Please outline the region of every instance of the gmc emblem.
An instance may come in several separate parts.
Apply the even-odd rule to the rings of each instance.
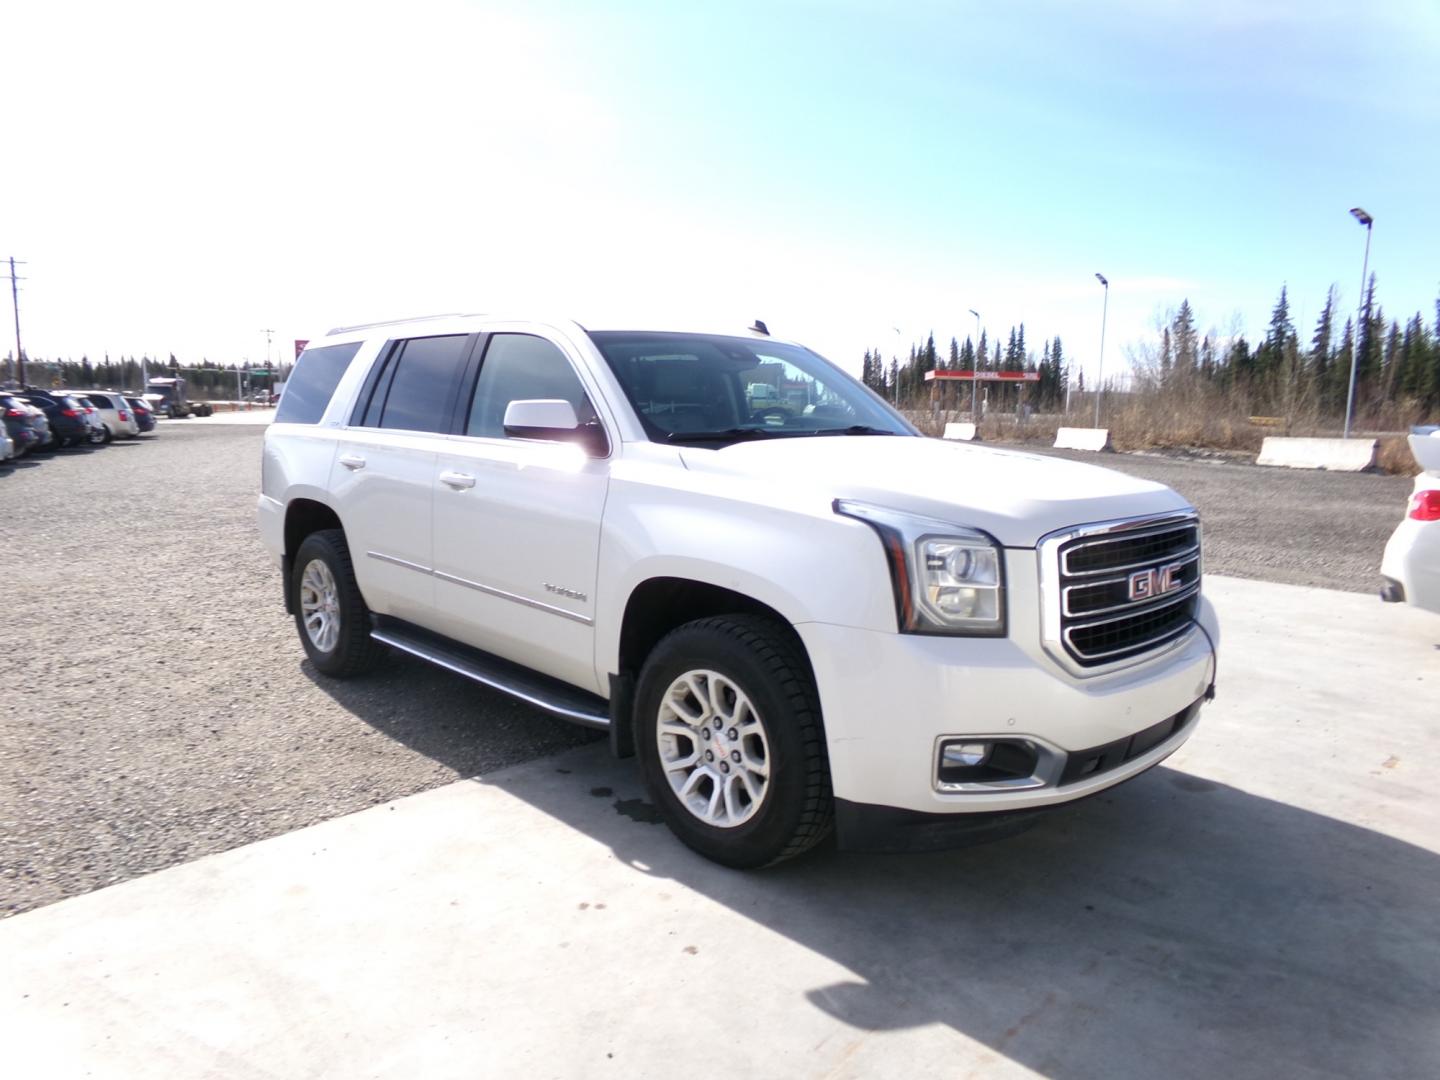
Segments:
[[[1183,563],[1175,563],[1156,569],[1148,569],[1131,574],[1128,580],[1128,599],[1133,603],[1162,596],[1181,587],[1183,583],[1180,578]]]

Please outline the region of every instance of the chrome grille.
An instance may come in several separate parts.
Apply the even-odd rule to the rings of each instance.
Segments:
[[[1064,542],[1058,547],[1060,639],[1066,652],[1082,667],[1095,667],[1135,658],[1184,637],[1194,625],[1201,585],[1201,547],[1199,521],[1190,517],[1156,523],[1116,524],[1100,534],[1082,534]]]

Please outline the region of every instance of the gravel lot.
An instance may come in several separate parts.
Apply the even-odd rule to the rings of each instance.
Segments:
[[[280,584],[254,533],[253,511],[262,427],[164,421],[155,438],[34,458],[0,472],[7,511],[0,523],[0,543],[11,553],[4,611],[8,705],[0,716],[0,915],[9,915],[151,871],[560,750],[598,737],[420,662],[396,656],[382,672],[345,684],[319,680],[306,662],[280,604]],[[1367,592],[1375,587],[1381,550],[1411,487],[1406,478],[1320,474],[1116,455],[1105,464],[1173,485],[1205,515],[1208,571]]]

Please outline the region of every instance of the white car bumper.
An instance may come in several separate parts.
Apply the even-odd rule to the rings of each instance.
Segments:
[[[1421,521],[1406,517],[1399,525],[1386,545],[1381,570],[1383,576],[1398,584],[1403,591],[1403,599],[1411,605],[1440,614],[1440,521]]]
[[[283,563],[285,508],[284,504],[266,495],[262,494],[257,497],[257,521],[261,542],[270,554],[275,565],[280,567]]]
[[[1214,609],[1202,598],[1198,618],[1203,629],[1153,661],[1107,675],[1078,680],[1026,641],[904,635],[813,623],[796,626],[815,670],[826,727],[833,791],[840,802],[928,815],[958,815],[1029,810],[1074,800],[1117,784],[1156,764],[1180,746],[1195,728],[1192,710],[1214,685],[1216,666],[1211,640],[1219,642]],[[1044,778],[1019,789],[948,790],[938,777],[940,742],[953,737],[1030,742],[1050,765]],[[1128,739],[1186,713],[1186,721],[1138,754],[1127,755]],[[1067,760],[1078,761],[1114,743],[1119,747],[1093,775],[1061,777]]]

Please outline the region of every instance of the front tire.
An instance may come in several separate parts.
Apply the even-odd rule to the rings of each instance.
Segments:
[[[637,756],[652,799],[674,833],[691,849],[723,865],[743,869],[767,866],[803,853],[827,836],[834,817],[818,694],[809,668],[788,629],[761,617],[735,615],[712,617],[685,624],[662,639],[645,662],[637,684],[634,728]]]
[[[384,660],[386,649],[371,638],[369,611],[358,588],[343,530],[333,529],[313,532],[301,543],[293,563],[292,593],[294,600],[296,626],[304,649],[317,670],[333,678],[348,678],[368,672]]]

